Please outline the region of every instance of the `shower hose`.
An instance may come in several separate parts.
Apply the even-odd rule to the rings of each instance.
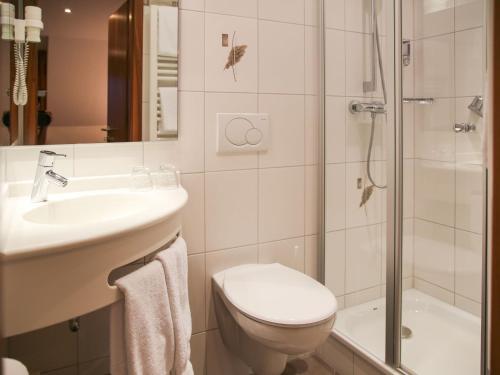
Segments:
[[[370,135],[368,151],[367,160],[367,176],[372,185],[377,188],[381,189],[385,189],[388,185],[381,185],[376,183],[372,176],[371,171],[371,162],[373,146],[376,118],[377,114],[373,111],[371,114],[371,131]],[[379,71],[380,71],[381,83],[383,92],[384,104],[385,106],[387,103],[387,96],[386,91],[384,71],[382,61],[379,32],[378,27],[377,17],[374,17],[374,30],[377,50]]]

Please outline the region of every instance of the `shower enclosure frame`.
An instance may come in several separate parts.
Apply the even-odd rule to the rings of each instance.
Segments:
[[[388,48],[386,55],[388,59],[388,71],[395,73],[386,75],[387,87],[392,87],[393,91],[387,98],[387,108],[392,109],[387,112],[387,189],[387,224],[386,233],[387,237],[386,280],[386,315],[385,364],[401,374],[415,374],[401,363],[402,292],[403,288],[402,263],[403,251],[403,97],[403,58],[402,54],[403,38],[402,4],[404,0],[394,0],[386,13],[389,20],[393,20],[391,27],[387,27],[387,41],[393,41],[393,48]],[[318,191],[319,197],[318,208],[319,220],[318,279],[325,284],[325,216],[326,212],[325,203],[325,186],[326,164],[325,160],[326,140],[325,121],[326,115],[325,101],[326,93],[325,80],[326,72],[325,49],[325,0],[319,0],[319,55],[320,61],[319,76],[319,102],[320,106],[319,117],[319,178]],[[483,193],[483,248],[482,283],[481,334],[481,375],[486,375],[489,347],[487,338],[488,326],[488,295],[487,291],[488,279],[487,271],[488,267],[488,192],[487,167],[483,165]],[[492,5],[490,0],[485,0],[485,31],[489,21],[486,16]],[[486,30],[484,36],[486,41]]]

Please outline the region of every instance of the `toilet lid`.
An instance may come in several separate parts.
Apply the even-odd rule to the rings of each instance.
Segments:
[[[258,320],[280,325],[308,325],[320,322],[329,318],[337,311],[337,302],[335,296],[324,286],[303,273],[297,271],[276,263],[277,264],[257,264],[247,265],[231,268],[224,273],[223,287],[224,293],[230,302],[244,314]]]

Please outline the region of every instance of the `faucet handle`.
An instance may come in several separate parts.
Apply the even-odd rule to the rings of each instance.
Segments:
[[[40,154],[43,154],[48,156],[59,157],[67,157],[67,155],[65,154],[59,154],[52,151],[47,150],[44,150],[40,151]]]
[[[58,154],[52,151],[46,150],[41,150],[39,156],[38,165],[44,167],[52,167],[54,166],[54,162],[56,157],[67,157],[67,155],[65,154]]]

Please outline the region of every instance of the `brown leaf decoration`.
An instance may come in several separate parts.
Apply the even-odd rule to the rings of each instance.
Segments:
[[[224,69],[226,70],[235,65],[241,60],[245,53],[245,51],[247,47],[247,45],[237,45],[239,46],[234,46],[231,50],[229,54],[227,62]]]
[[[375,185],[371,185],[369,186],[364,188],[362,195],[361,202],[359,206],[360,207],[364,206],[369,200],[373,193]]]

